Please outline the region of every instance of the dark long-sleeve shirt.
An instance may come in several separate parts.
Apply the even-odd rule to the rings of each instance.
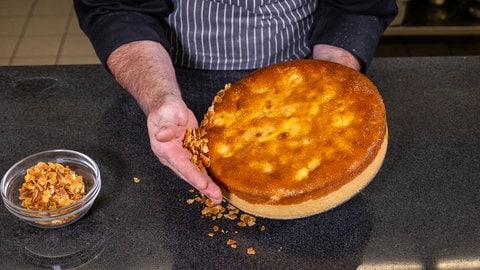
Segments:
[[[90,39],[101,61],[105,63],[110,53],[123,44],[140,40],[151,40],[160,42],[171,53],[175,64],[188,67],[208,69],[250,69],[289,59],[307,57],[315,44],[327,44],[343,48],[356,55],[365,69],[373,57],[378,42],[385,29],[394,18],[397,11],[395,0],[322,0],[318,1],[302,0],[273,1],[269,0],[179,0],[178,2],[165,0],[124,0],[120,1],[104,0],[74,0],[80,26]]]

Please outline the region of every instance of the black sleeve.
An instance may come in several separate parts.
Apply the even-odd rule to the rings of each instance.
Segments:
[[[173,6],[172,2],[167,0],[157,0],[153,1],[149,0],[121,0],[117,1],[111,0],[74,0],[74,6],[79,22],[81,28],[89,38],[101,62],[105,65],[108,57],[114,50],[123,44],[134,41],[145,40],[159,41],[168,51],[170,46],[165,33],[165,19],[172,10]]]
[[[327,0],[323,1],[319,1],[319,6],[315,13],[315,19],[309,43],[312,48],[315,44],[327,44],[343,48],[351,52],[360,60],[362,67],[362,71],[365,71],[372,59],[379,41],[384,31],[395,17],[397,13],[397,6],[395,0]]]

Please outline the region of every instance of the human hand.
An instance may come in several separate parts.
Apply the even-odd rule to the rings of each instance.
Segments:
[[[186,105],[181,98],[175,95],[165,95],[157,108],[149,112],[147,116],[147,126],[152,150],[162,164],[166,165],[184,180],[209,198],[216,204],[220,204],[222,200],[222,195],[221,190],[205,172],[201,172],[195,164],[190,161],[191,153],[183,147],[183,140],[187,128],[193,128],[199,125],[192,111]]]
[[[361,69],[361,65],[357,57],[348,51],[342,48],[324,44],[316,44],[313,49],[313,58],[316,59],[329,61],[341,64],[348,67],[352,68],[358,71]]]

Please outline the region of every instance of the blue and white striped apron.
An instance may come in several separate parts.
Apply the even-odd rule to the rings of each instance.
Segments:
[[[167,20],[170,27],[167,31],[172,47],[172,58],[175,65],[192,68],[212,70],[231,70],[254,69],[274,63],[291,59],[303,58],[309,55],[311,51],[308,46],[308,36],[313,20],[313,14],[317,6],[317,1],[311,0],[174,0],[175,7],[174,11]]]

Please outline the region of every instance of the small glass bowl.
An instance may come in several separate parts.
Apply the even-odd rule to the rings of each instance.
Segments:
[[[23,221],[34,226],[44,228],[59,228],[73,223],[82,217],[90,209],[100,190],[101,186],[101,178],[99,169],[95,161],[86,155],[72,150],[56,149],[42,152],[31,155],[21,160],[15,164],[6,172],[1,181],[0,191],[4,203],[7,209],[14,215]],[[24,177],[28,168],[37,164],[39,162],[53,162],[68,166],[83,178],[85,186],[85,193],[82,198],[64,207],[52,210],[41,211],[27,209],[21,206],[21,201],[19,198],[19,190],[24,182]]]

